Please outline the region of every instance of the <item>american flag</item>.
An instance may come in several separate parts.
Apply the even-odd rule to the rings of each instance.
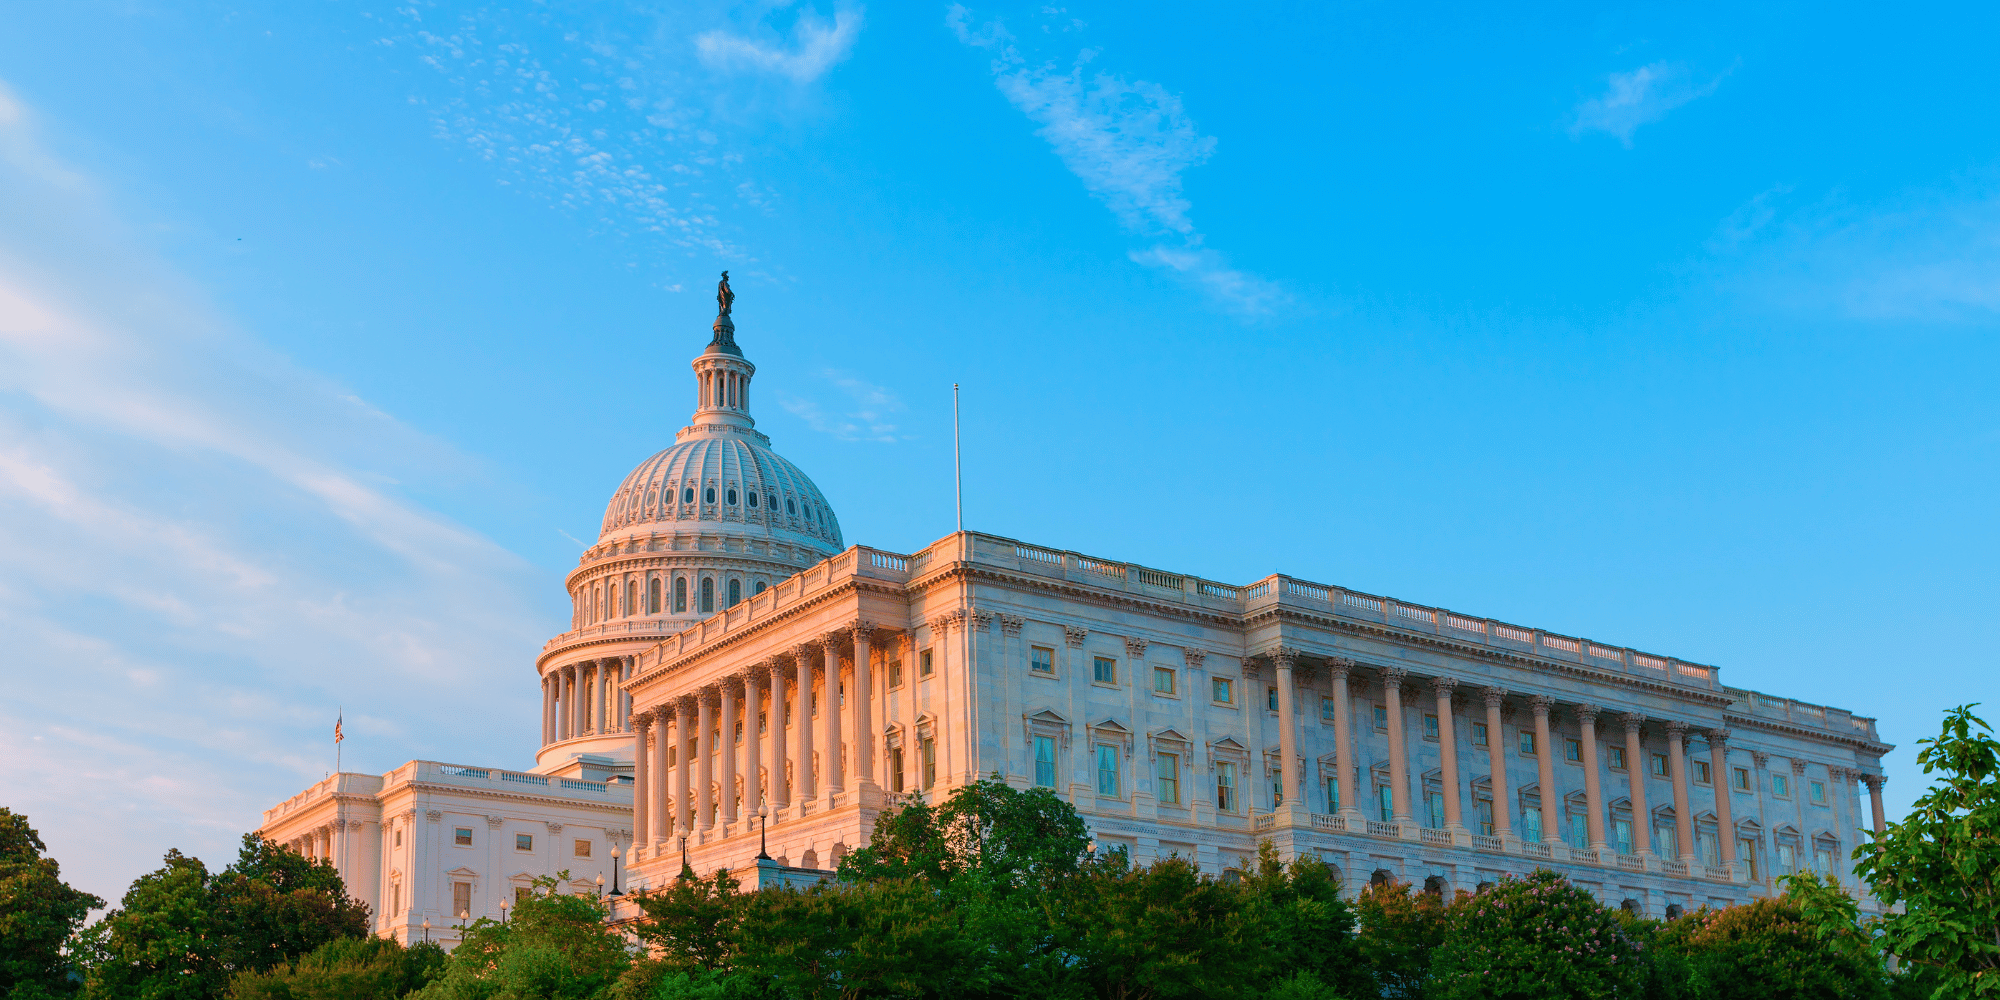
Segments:
[[[337,718],[334,734],[334,739],[337,744],[343,741],[344,737],[342,731],[342,723],[344,719],[344,713]]]

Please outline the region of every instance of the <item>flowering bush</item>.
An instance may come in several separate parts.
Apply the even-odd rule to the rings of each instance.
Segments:
[[[1483,1000],[1487,998],[1602,998],[1642,996],[1646,979],[1641,945],[1627,934],[1614,913],[1598,903],[1586,890],[1571,885],[1558,874],[1543,868],[1522,879],[1506,878],[1486,892],[1461,897],[1448,908],[1443,941],[1433,954],[1428,995],[1443,1000]]]

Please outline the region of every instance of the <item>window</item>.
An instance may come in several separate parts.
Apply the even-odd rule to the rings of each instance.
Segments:
[[[1543,842],[1542,819],[1538,806],[1523,802],[1521,829],[1524,841],[1531,843],[1539,843]]]
[[[1692,769],[1695,784],[1707,785],[1711,783],[1711,767],[1708,761],[1694,760]]]
[[[1235,764],[1231,762],[1215,762],[1217,809],[1224,812],[1237,812],[1237,805]]]
[[[1156,755],[1156,778],[1158,790],[1158,800],[1161,804],[1176,805],[1180,804],[1180,795],[1178,773],[1179,756],[1175,754],[1162,753]]]
[[[733,740],[733,744],[737,745],[741,745],[743,741],[744,729],[743,722],[737,721],[734,725]]]
[[[1777,844],[1777,852],[1776,863],[1779,871],[1788,874],[1795,872],[1795,850],[1792,844],[1781,842]]]
[[[455,828],[454,835],[454,843],[458,846],[472,846],[472,828]]]
[[[899,794],[905,791],[904,753],[902,747],[897,747],[890,750],[888,755],[890,772],[889,776],[892,791]]]
[[[1212,681],[1212,700],[1217,703],[1224,704],[1231,704],[1233,699],[1232,680],[1215,677]]]
[[[1748,866],[1748,877],[1751,882],[1757,882],[1760,878],[1757,857],[1757,840],[1746,838],[1739,840],[1738,860]]]
[[[397,883],[392,883],[391,888],[391,904],[390,913],[398,913],[401,911],[400,900],[401,885]]]
[[[648,580],[647,613],[656,614],[661,612],[661,581],[655,577]]]
[[[590,841],[585,839],[576,839],[574,842],[574,856],[581,858],[588,858],[592,856],[592,845]]]
[[[688,487],[683,490],[682,502],[692,504],[695,499],[695,491],[692,487]]]
[[[1535,733],[1528,731],[1520,731],[1519,735],[1519,754],[1532,756],[1536,754]]]
[[[1338,812],[1340,808],[1340,783],[1337,776],[1331,776],[1324,779],[1328,807],[1330,812]]]
[[[923,789],[928,790],[934,786],[936,775],[936,742],[934,737],[925,737],[920,744],[920,755],[923,772],[921,776]]]
[[[889,688],[899,688],[903,683],[903,667],[900,659],[891,659],[887,665],[887,683]]]
[[[1047,647],[1036,646],[1031,648],[1031,670],[1038,673],[1055,674],[1054,649]]]
[[[729,488],[726,492],[726,500],[729,505],[733,505],[737,504],[738,498],[737,490],[734,488]]]
[[[1427,792],[1426,801],[1428,816],[1428,826],[1433,829],[1442,829],[1445,824],[1445,800],[1442,792]]]
[[[1275,687],[1267,687],[1267,710],[1273,712],[1279,711],[1279,690]]]
[[[517,851],[533,851],[533,837],[531,834],[517,833],[515,837],[515,846]]]
[[[454,881],[452,886],[453,892],[453,906],[452,915],[469,914],[471,909],[472,883],[463,881]]]
[[[1320,717],[1323,722],[1337,722],[1337,702],[1332,697],[1320,697]]]
[[[919,655],[919,677],[931,677],[934,672],[933,650],[925,649]]]
[[[1093,662],[1093,682],[1103,684],[1116,684],[1116,660],[1105,657],[1094,657]]]
[[[1650,754],[1650,774],[1659,777],[1666,777],[1668,773],[1668,759],[1666,754]]]
[[[1033,741],[1035,757],[1035,782],[1037,786],[1054,789],[1056,784],[1055,740],[1050,736],[1035,736]]]
[[[1732,768],[1732,788],[1742,791],[1751,791],[1751,784],[1749,772],[1746,768]]]
[[[1613,841],[1619,854],[1630,855],[1635,853],[1632,822],[1628,819],[1613,819]]]
[[[1118,797],[1120,789],[1118,766],[1118,753],[1116,748],[1108,745],[1097,745],[1097,770],[1098,774],[1097,791],[1100,796],[1109,797]]]
[[[1834,851],[1826,848],[1816,848],[1813,853],[1814,859],[1814,870],[1824,875],[1831,875],[1835,870],[1836,863]]]
[[[1164,667],[1155,667],[1153,674],[1153,689],[1155,693],[1161,694],[1172,695],[1176,693],[1176,673],[1173,669]]]
[[[1377,789],[1378,807],[1379,815],[1381,822],[1390,822],[1395,819],[1393,804],[1393,792],[1391,787],[1387,785],[1379,785]]]
[[[1490,799],[1482,799],[1475,802],[1478,819],[1478,832],[1483,836],[1495,836],[1495,822],[1493,804]]]
[[[529,887],[515,887],[514,892],[514,901],[517,905],[522,902],[533,899],[533,890]]]
[[[1824,805],[1826,802],[1826,793],[1824,783],[1817,781],[1813,781],[1809,783],[1809,792],[1812,803]]]
[[[1473,745],[1482,747],[1489,746],[1489,736],[1487,724],[1482,722],[1473,722],[1472,727],[1472,741]]]
[[[767,588],[766,582],[759,580],[761,581],[757,581],[753,589],[753,595],[763,593]]]
[[[1669,859],[1678,859],[1680,855],[1677,826],[1655,826],[1653,833],[1653,842],[1656,852]]]
[[[712,486],[706,488],[704,492],[704,502],[713,504],[716,498],[715,494],[715,490]]]
[[[1424,718],[1424,739],[1435,742],[1440,740],[1440,724],[1438,716],[1427,714]]]
[[[704,613],[715,611],[715,593],[714,582],[712,578],[703,578],[700,584],[700,611]]]
[[[677,578],[674,582],[673,613],[685,613],[687,609],[687,603],[688,599],[686,578]]]
[[[1564,743],[1564,759],[1569,762],[1582,763],[1582,743],[1578,740],[1565,738]]]
[[[1781,797],[1789,797],[1789,780],[1787,776],[1776,774],[1772,774],[1772,788],[1774,796]]]
[[[403,843],[403,830],[399,828],[394,831],[394,846],[400,848]]]
[[[797,511],[796,510],[795,502],[792,498],[787,498],[785,504],[787,513],[791,515],[796,515]]]
[[[1269,776],[1271,788],[1271,800],[1274,808],[1283,804],[1284,798],[1284,792],[1281,772],[1274,771]]]
[[[731,579],[728,583],[728,601],[725,606],[731,606],[740,602],[742,589],[740,579]]]
[[[1625,770],[1627,765],[1625,748],[1617,746],[1607,747],[1607,764],[1613,770]]]
[[[1375,729],[1379,730],[1386,731],[1388,727],[1388,712],[1385,706],[1378,704],[1373,708],[1373,724]]]
[[[1705,831],[1697,830],[1695,834],[1696,852],[1705,864],[1711,866],[1719,866],[1720,862],[1718,839],[1714,833]]]
[[[768,733],[768,713],[760,710],[758,713],[758,730],[760,734]]]
[[[749,506],[754,508],[759,506],[759,496],[754,490],[748,493],[746,498]]]
[[[1587,818],[1584,814],[1573,812],[1567,815],[1566,842],[1570,847],[1579,850],[1584,850],[1588,848],[1588,839]]]

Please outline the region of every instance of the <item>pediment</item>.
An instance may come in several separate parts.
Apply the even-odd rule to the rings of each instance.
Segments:
[[[1176,730],[1171,728],[1167,728],[1152,733],[1152,739],[1185,743],[1192,742],[1187,737]]]
[[[1232,737],[1225,736],[1210,743],[1211,747],[1217,750],[1233,752],[1247,752],[1245,747]]]
[[[1058,726],[1069,726],[1069,721],[1061,715],[1049,709],[1042,709],[1025,716],[1030,723],[1039,723]]]
[[[1092,728],[1100,732],[1130,736],[1131,731],[1115,720],[1108,718],[1092,727]]]
[[[477,872],[465,866],[461,866],[445,873],[446,875],[470,878],[477,878]]]

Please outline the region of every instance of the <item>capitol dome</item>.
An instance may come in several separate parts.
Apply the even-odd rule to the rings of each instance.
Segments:
[[[764,441],[744,435],[690,434],[684,430],[680,441],[644,461],[626,477],[608,504],[599,541],[698,526],[689,522],[717,522],[717,528],[732,524],[830,555],[843,549],[837,519],[821,492],[796,465],[772,451]]]

